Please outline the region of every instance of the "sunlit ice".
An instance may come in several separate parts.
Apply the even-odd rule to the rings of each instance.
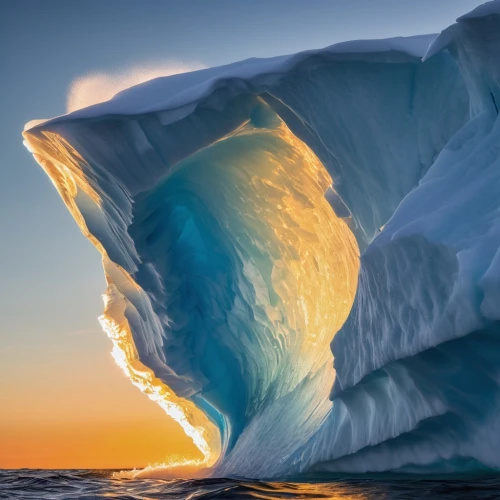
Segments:
[[[178,423],[200,452],[199,463],[193,456],[167,460],[167,466],[148,468],[169,477],[194,473],[213,478],[308,479],[346,473],[465,473],[498,469],[499,348],[498,297],[498,130],[499,75],[494,65],[498,44],[498,1],[461,19],[441,35],[352,42],[288,56],[242,62],[159,79],[124,90],[110,100],[34,126],[23,133],[30,151],[49,175],[81,229],[101,253],[108,286],[102,323],[113,344],[114,358],[132,381]]]
[[[137,476],[185,476],[206,475],[225,454],[230,454],[244,430],[252,422],[266,417],[269,406],[280,412],[284,401],[306,384],[325,401],[305,408],[302,417],[307,435],[329,410],[328,389],[334,378],[330,341],[347,317],[355,294],[359,253],[347,219],[338,218],[324,195],[333,189],[332,179],[317,157],[260,98],[255,100],[249,117],[210,146],[178,162],[154,188],[140,194],[134,201],[134,216],[127,231],[136,240],[135,247],[128,251],[131,259],[142,252],[141,245],[148,244],[150,264],[160,273],[170,269],[160,291],[162,314],[158,314],[158,292],[143,289],[133,274],[111,258],[106,240],[100,237],[106,222],[106,199],[88,173],[87,161],[65,138],[53,132],[25,133],[27,146],[49,175],[78,224],[101,253],[108,285],[101,325],[113,344],[112,357],[132,382],[180,425],[202,454],[199,460],[177,458],[126,474]],[[160,329],[159,341],[169,366],[169,353],[177,343],[172,333],[183,334],[185,343],[233,346],[238,358],[215,361],[209,368],[210,355],[202,355],[201,379],[195,366],[189,370],[173,367],[175,373],[162,377],[142,360],[135,342],[147,314]],[[234,373],[228,384],[218,373],[218,363],[236,363],[249,379],[245,392]],[[188,386],[191,395],[182,398],[168,383],[169,378]],[[162,242],[170,241],[167,254],[158,251]],[[192,309],[192,296],[198,296],[199,305]],[[189,325],[196,314],[196,332]],[[187,389],[176,389],[182,395]]]

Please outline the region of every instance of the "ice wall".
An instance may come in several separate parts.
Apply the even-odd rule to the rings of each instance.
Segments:
[[[331,462],[315,467],[322,470],[383,470],[403,467],[410,470],[455,470],[482,466],[499,468],[498,440],[499,352],[499,286],[498,249],[500,244],[499,207],[500,133],[498,111],[500,30],[499,3],[495,2],[462,18],[434,41],[427,54],[426,61],[446,49],[457,60],[470,97],[470,120],[450,140],[416,188],[407,195],[380,234],[362,255],[357,297],[349,318],[332,343],[337,373],[332,392],[333,403],[349,406],[356,400],[356,412],[372,414],[373,405],[365,395],[370,394],[378,404],[385,399],[385,425],[373,435],[373,423],[359,422],[355,434],[372,434],[360,445],[355,443],[349,450],[349,458],[334,452]],[[394,411],[406,399],[404,408]]]
[[[213,475],[268,477],[342,472],[405,471],[445,472],[498,466],[498,374],[499,200],[500,2],[494,1],[470,13],[439,35],[340,44],[320,50],[263,60],[258,59],[155,80],[122,92],[109,101],[38,125],[24,132],[28,147],[51,178],[80,226],[102,253],[108,281],[108,305],[103,322],[118,348],[117,356],[135,383],[177,418],[199,446]]]

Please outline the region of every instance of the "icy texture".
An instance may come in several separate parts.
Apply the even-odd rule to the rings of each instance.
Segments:
[[[115,343],[117,358],[134,382],[179,420],[201,449],[213,475],[265,477],[338,472],[405,471],[445,472],[485,467],[500,468],[500,252],[500,125],[497,114],[500,101],[500,1],[477,8],[437,36],[343,43],[325,49],[264,60],[253,59],[218,68],[153,80],[118,94],[110,101],[35,126],[24,133],[29,148],[50,176],[80,226],[102,253],[109,286],[103,324]]]

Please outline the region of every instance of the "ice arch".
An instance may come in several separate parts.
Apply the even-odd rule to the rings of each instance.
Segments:
[[[165,173],[136,193],[124,187],[140,184],[140,180],[126,177],[136,175],[138,157],[106,147],[113,156],[113,167],[123,175],[120,179],[109,177],[108,158],[104,161],[106,171],[100,169],[100,156],[82,154],[58,130],[27,138],[82,228],[102,252],[108,285],[103,326],[115,343],[115,357],[134,382],[181,422],[205,456],[203,465],[210,466],[222,455],[230,455],[238,439],[252,421],[273,420],[289,407],[290,398],[296,401],[293,425],[303,436],[292,444],[305,443],[329,409],[328,389],[335,377],[329,343],[346,319],[354,298],[359,260],[356,242],[345,220],[336,216],[325,194],[333,195],[332,179],[313,151],[292,133],[281,118],[259,96],[243,95],[231,100],[215,122],[226,127],[218,139],[176,161],[170,168],[162,151],[172,140],[151,116],[137,122],[123,121],[103,130],[100,124],[88,147],[95,151],[95,138],[108,142],[104,130],[123,130],[134,135],[120,142],[124,147],[141,145],[137,138],[140,131],[150,144],[142,159],[144,168],[163,168]],[[189,116],[190,123],[208,119],[202,113]],[[198,138],[191,132],[194,141],[214,131],[207,127]],[[316,403],[311,404],[308,393],[315,394]]]

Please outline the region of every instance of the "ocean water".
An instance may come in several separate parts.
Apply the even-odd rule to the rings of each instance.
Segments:
[[[0,499],[73,500],[115,499],[134,500],[173,499],[185,500],[206,499],[328,499],[351,500],[377,500],[388,499],[401,500],[432,499],[469,500],[500,499],[500,477],[471,478],[462,480],[399,479],[395,480],[367,479],[339,479],[333,482],[308,482],[304,483],[292,482],[251,482],[227,479],[175,480],[147,479],[113,479],[113,471],[85,470],[24,470],[0,470]]]

